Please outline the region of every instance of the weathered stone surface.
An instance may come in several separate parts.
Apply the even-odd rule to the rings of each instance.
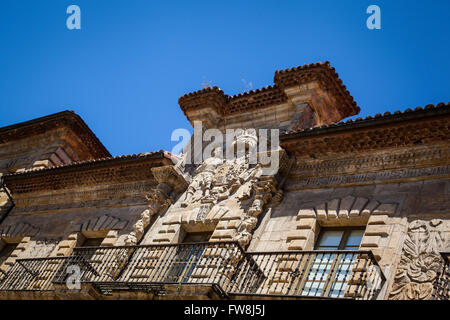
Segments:
[[[450,121],[448,105],[357,121],[328,125],[356,112],[357,108],[329,66],[320,64],[276,73],[276,86],[230,98],[216,87],[184,96],[179,102],[190,120],[204,119],[206,127],[239,128],[231,147],[242,141],[248,151],[258,143],[257,129],[272,127],[293,132],[282,133],[281,147],[270,151],[280,159],[279,171],[265,175],[263,165],[250,163],[248,152],[233,159],[222,159],[219,147],[213,155],[194,165],[186,163],[187,153],[177,156],[164,151],[113,158],[77,116],[61,115],[35,121],[27,128],[18,127],[0,130],[0,172],[7,188],[0,191],[0,216],[9,212],[0,227],[0,250],[7,244],[17,245],[0,267],[3,273],[18,265],[17,259],[71,256],[89,238],[102,238],[101,244],[89,258],[88,265],[103,273],[104,279],[148,284],[157,272],[172,276],[189,264],[188,280],[177,277],[171,281],[180,285],[165,285],[166,297],[219,297],[212,289],[196,285],[196,281],[213,282],[222,279],[221,288],[237,288],[236,279],[253,280],[239,273],[250,269],[242,259],[244,250],[253,258],[254,275],[264,271],[263,283],[254,282],[254,291],[290,297],[297,296],[287,290],[301,290],[301,274],[313,260],[301,259],[303,252],[314,250],[321,233],[330,228],[364,228],[360,250],[370,250],[375,258],[370,265],[367,253],[359,254],[351,264],[351,277],[345,285],[344,296],[365,299],[360,286],[374,287],[373,276],[382,271],[387,279],[377,298],[404,299],[430,299],[441,261],[439,252],[449,248],[450,166],[449,127]],[[107,296],[90,287],[74,293],[59,287],[50,294],[38,291],[25,296],[33,298],[163,298],[155,292],[120,290]],[[201,238],[208,245],[184,252],[177,244],[190,236]],[[30,288],[41,289],[48,279],[40,272],[29,283]],[[283,252],[274,262],[271,270],[264,269],[276,250]],[[42,269],[49,274],[57,271],[57,259]],[[125,280],[117,278],[126,267],[135,267]],[[20,296],[12,291],[0,291],[0,298]],[[230,251],[220,251],[234,241],[241,245]],[[148,251],[136,249],[136,244],[144,244]],[[6,189],[11,193],[15,205],[7,195]],[[265,252],[264,260],[255,252]],[[108,256],[106,249],[116,252]]]

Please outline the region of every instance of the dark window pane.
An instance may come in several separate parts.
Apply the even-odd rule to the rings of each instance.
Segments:
[[[100,246],[104,238],[86,238],[86,239],[83,244],[83,247],[96,247]]]
[[[187,233],[182,242],[185,243],[206,242],[209,241],[210,238],[212,234],[211,232],[199,232],[197,233]]]

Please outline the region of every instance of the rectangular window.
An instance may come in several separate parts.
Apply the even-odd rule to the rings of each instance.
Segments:
[[[172,282],[177,283],[181,282],[183,283],[188,281],[207,245],[199,243],[207,242],[210,238],[212,234],[211,232],[202,232],[200,233],[187,233],[182,242],[177,248],[169,271],[166,278],[166,282]]]
[[[358,253],[351,252],[347,253],[343,252],[332,252],[337,250],[348,251],[354,251],[358,250],[364,233],[364,228],[338,228],[334,229],[323,228],[315,247],[319,252],[313,254],[310,265],[308,269],[308,275],[302,289],[301,295],[310,296],[341,297],[343,296],[348,281],[351,274],[352,265]]]
[[[86,247],[91,248],[85,251],[84,252],[84,258],[88,260],[92,259],[92,258],[96,253],[98,249],[93,248],[95,247],[99,247],[104,239],[105,238],[85,238],[84,243],[83,241],[82,247]]]
[[[85,247],[96,247],[100,246],[104,239],[105,238],[86,238],[82,246]]]
[[[361,240],[364,233],[364,228],[346,228],[332,229],[324,228],[322,231],[316,244],[316,250],[358,250],[360,245]]]
[[[198,232],[194,233],[186,233],[186,234],[182,242],[183,243],[205,242],[209,241],[210,238],[212,234],[211,232]]]

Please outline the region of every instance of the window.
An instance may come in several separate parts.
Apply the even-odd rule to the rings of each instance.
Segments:
[[[92,248],[85,251],[84,258],[90,260],[96,253],[98,249],[93,248],[95,247],[99,247],[104,239],[105,238],[88,238],[86,237],[82,245],[82,247],[92,247]]]
[[[212,234],[211,232],[197,232],[195,233],[186,233],[186,234],[182,242],[183,243],[204,242],[208,242]]]
[[[352,266],[357,256],[356,250],[358,250],[365,230],[361,228],[342,228],[332,229],[324,228],[319,236],[315,249],[319,251],[313,254],[308,270],[308,275],[302,288],[301,295],[310,296],[343,297],[347,283],[350,278],[352,270]],[[342,252],[334,252],[338,250],[349,251],[348,253]]]
[[[84,247],[96,247],[100,246],[104,238],[85,238],[85,240],[82,245]]]
[[[212,234],[211,232],[198,232],[196,233],[187,233],[180,245],[176,247],[176,251],[169,271],[165,281],[177,283],[182,282],[187,282],[201,257],[205,249],[206,245],[201,243],[208,241]]]
[[[360,228],[356,229],[347,228],[333,229],[324,228],[322,231],[316,244],[316,250],[358,250],[360,245],[361,240],[364,233],[364,229]]]
[[[2,265],[8,258],[16,248],[18,244],[16,243],[10,244],[6,243],[0,251],[0,265]]]

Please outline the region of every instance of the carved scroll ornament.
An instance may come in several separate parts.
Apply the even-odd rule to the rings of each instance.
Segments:
[[[445,249],[447,240],[442,229],[443,221],[439,219],[434,219],[430,221],[417,220],[410,223],[405,241],[401,259],[394,279],[394,283],[389,299],[396,300],[427,300],[431,299],[433,290],[433,282],[435,281],[441,262],[439,251]]]

